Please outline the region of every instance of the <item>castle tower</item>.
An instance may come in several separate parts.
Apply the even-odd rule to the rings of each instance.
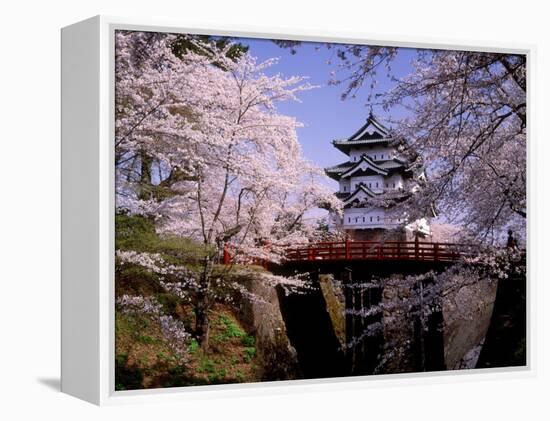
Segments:
[[[406,240],[405,226],[409,223],[404,213],[399,214],[389,206],[384,204],[383,198],[391,195],[396,197],[411,190],[411,182],[415,176],[406,159],[398,150],[399,143],[394,141],[389,130],[380,123],[370,112],[365,124],[348,139],[335,140],[331,143],[340,151],[348,156],[348,160],[340,164],[325,169],[325,173],[339,183],[339,189],[336,195],[343,201],[344,207],[343,217],[334,217],[333,222],[347,233],[351,239],[368,241],[391,240]]]

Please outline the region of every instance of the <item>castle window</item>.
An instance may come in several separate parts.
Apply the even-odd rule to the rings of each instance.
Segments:
[[[377,181],[376,183],[376,187],[378,188],[379,187],[379,183]]]
[[[369,182],[369,188],[373,187],[372,186],[371,182],[370,184]]]
[[[384,159],[384,155],[382,154],[380,157],[380,159]]]
[[[348,223],[351,223],[351,219],[352,218],[348,217]]]
[[[355,223],[357,223],[358,222],[358,218],[356,217],[355,219]]]
[[[390,187],[389,186],[388,182],[387,184],[386,182],[386,188]]]
[[[395,181],[393,184],[393,188],[397,187],[396,186]]]
[[[373,220],[373,218],[371,215],[370,217],[370,222],[374,221]]]
[[[377,216],[377,221],[380,221],[380,216]]]
[[[343,186],[343,191],[346,192],[346,186]]]
[[[374,157],[375,161],[377,159],[377,155],[375,153]]]
[[[365,217],[363,217],[363,224],[365,221]]]

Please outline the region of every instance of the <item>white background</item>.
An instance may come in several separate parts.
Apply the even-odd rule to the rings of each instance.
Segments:
[[[174,1],[160,0],[30,1],[20,0],[1,3],[0,86],[0,169],[2,183],[0,209],[0,295],[0,417],[5,420],[42,418],[77,419],[202,419],[332,420],[357,419],[530,419],[550,419],[550,399],[548,325],[550,294],[545,268],[548,206],[548,143],[550,48],[549,13],[544,7],[545,2],[475,1],[361,1],[301,2],[297,0],[245,1]],[[469,40],[536,45],[536,68],[533,67],[531,121],[531,221],[531,275],[534,286],[536,375],[505,380],[463,376],[418,382],[397,386],[376,382],[376,386],[330,387],[317,391],[277,394],[271,389],[262,396],[208,400],[194,400],[190,402],[99,408],[59,393],[60,224],[59,220],[60,182],[59,97],[60,28],[99,13],[120,16],[168,18],[190,25],[231,23],[274,27],[356,32],[389,38],[407,36],[425,41],[455,40],[467,44]]]

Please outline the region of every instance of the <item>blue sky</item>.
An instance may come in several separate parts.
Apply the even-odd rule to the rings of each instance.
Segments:
[[[310,83],[321,87],[300,94],[301,102],[290,102],[280,103],[278,108],[281,113],[293,116],[305,125],[298,130],[298,137],[305,156],[321,167],[327,167],[346,160],[346,156],[334,148],[331,144],[332,139],[348,137],[363,125],[369,113],[370,107],[367,103],[369,88],[365,87],[360,90],[356,98],[341,100],[341,95],[344,90],[344,85],[328,85],[331,71],[337,69],[338,60],[334,55],[334,49],[328,50],[323,43],[304,43],[297,48],[297,53],[293,55],[290,49],[281,48],[269,40],[241,38],[234,40],[250,46],[249,53],[261,60],[275,57],[279,58],[279,63],[268,70],[267,74],[280,73],[284,76],[307,76]],[[416,50],[401,49],[392,65],[392,71],[395,77],[403,76],[411,71],[410,61]],[[378,74],[376,92],[388,90],[393,86],[393,82],[386,77],[386,72],[381,70]],[[379,107],[374,106],[373,111],[382,122],[390,116]],[[391,117],[396,118],[402,111],[394,110]],[[331,59],[331,64],[326,63]]]

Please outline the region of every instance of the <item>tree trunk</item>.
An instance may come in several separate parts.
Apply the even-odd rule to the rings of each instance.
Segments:
[[[151,194],[152,176],[151,169],[153,160],[143,149],[140,153],[140,185],[139,198],[145,200],[151,199]]]
[[[141,151],[140,154],[141,161],[140,172],[140,182],[145,185],[149,185],[152,184],[152,172],[151,174],[152,159],[145,151]]]
[[[209,333],[209,317],[208,312],[210,308],[210,299],[209,295],[210,285],[210,277],[212,268],[212,264],[210,256],[206,256],[203,261],[203,268],[200,279],[199,290],[197,294],[197,299],[195,307],[195,332],[200,346],[203,351],[208,351]]]
[[[195,315],[196,319],[195,326],[195,331],[200,346],[203,351],[208,351],[209,333],[209,318],[208,316],[209,304],[208,294],[201,294],[197,299],[197,304],[195,308]]]

